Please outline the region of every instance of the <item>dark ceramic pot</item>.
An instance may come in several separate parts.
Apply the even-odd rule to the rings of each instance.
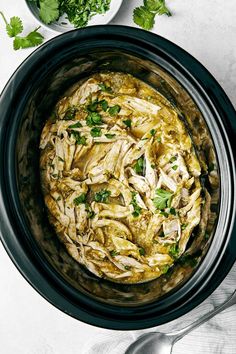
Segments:
[[[69,32],[47,42],[28,57],[12,76],[1,95],[0,106],[0,167],[1,239],[9,255],[21,273],[38,292],[59,309],[80,320],[101,327],[116,329],[139,329],[160,325],[181,316],[199,304],[217,287],[227,274],[236,259],[235,188],[236,184],[235,163],[236,114],[229,100],[219,85],[204,67],[191,56],[174,44],[161,37],[141,30],[120,26],[98,26]],[[210,238],[206,241],[198,229],[194,239],[189,247],[201,256],[198,266],[194,269],[178,263],[171,273],[158,279],[143,284],[129,285],[116,284],[97,278],[69,257],[63,247],[58,241],[47,219],[40,187],[39,172],[39,141],[40,133],[49,112],[59,97],[70,85],[92,73],[107,70],[128,72],[146,82],[158,90],[169,99],[187,125],[197,151],[209,166],[212,156],[216,159],[215,172],[218,176],[219,182],[214,189],[208,188],[211,195],[211,214],[207,228]],[[202,182],[209,185],[208,177],[203,173]]]

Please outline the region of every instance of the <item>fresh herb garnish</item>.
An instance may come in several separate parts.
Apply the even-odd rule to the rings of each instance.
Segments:
[[[127,265],[125,266],[124,267],[125,270],[130,270],[131,268],[132,267]]]
[[[176,158],[178,157],[175,156],[171,157],[172,158],[168,161],[171,163],[172,163],[178,159]]]
[[[90,132],[91,136],[94,137],[100,137],[102,135],[101,128],[97,127],[93,127]]]
[[[132,214],[134,217],[138,217],[141,213],[141,209],[142,210],[140,206],[139,208],[138,202],[137,204],[136,197],[137,193],[136,192],[132,192],[132,199],[130,204],[133,205],[134,210]]]
[[[106,112],[108,108],[108,102],[104,99],[99,102],[99,103],[103,111]]]
[[[100,86],[101,91],[105,92],[112,93],[112,91],[111,87],[108,86],[103,83],[98,84],[99,88]]]
[[[143,174],[144,170],[144,157],[140,157],[137,161],[134,166],[134,169],[137,174]]]
[[[157,142],[161,143],[161,138],[160,135],[157,139]]]
[[[167,212],[163,211],[161,211],[160,214],[161,215],[165,216],[167,219],[169,215]]]
[[[116,255],[120,255],[118,254],[120,253],[115,250],[111,250],[110,253],[111,257],[115,257]]]
[[[77,112],[77,108],[75,107],[71,107],[67,109],[63,118],[65,120],[72,120],[74,119]]]
[[[151,136],[154,136],[156,133],[156,129],[151,129],[150,132]]]
[[[67,127],[70,129],[78,128],[82,127],[82,124],[79,122],[76,123],[69,126]]]
[[[108,109],[108,111],[111,116],[115,116],[120,112],[121,108],[119,105],[115,105],[111,107]]]
[[[95,100],[88,105],[87,108],[88,111],[95,112],[97,110],[98,104],[98,100],[97,99]]]
[[[39,0],[39,15],[41,19],[44,23],[49,24],[54,21],[56,21],[59,17],[59,9],[60,1],[58,0]]]
[[[40,27],[40,26],[35,29],[24,37],[22,36],[18,36],[23,30],[23,26],[22,22],[20,18],[15,16],[11,18],[10,17],[10,22],[8,23],[3,13],[0,10],[0,15],[1,15],[4,21],[6,26],[6,30],[9,37],[14,37],[13,46],[14,49],[17,50],[21,48],[27,48],[36,46],[42,43],[44,38],[38,31]]]
[[[115,137],[116,135],[117,134],[112,134],[106,133],[108,134],[103,134],[109,139],[111,139]]]
[[[95,193],[94,199],[96,202],[107,203],[108,201],[109,196],[110,198],[111,192],[110,190],[109,190],[103,189],[99,191],[100,192]]]
[[[90,205],[87,203],[85,203],[85,209],[87,213],[87,218],[90,219],[94,218],[95,214],[95,213],[92,209]]]
[[[188,225],[187,223],[184,223],[181,225],[181,229],[184,230],[185,230]]]
[[[99,113],[95,112],[90,112],[92,113],[89,113],[86,119],[86,124],[91,127],[97,125],[99,125],[103,124],[101,115]]]
[[[144,256],[146,253],[144,248],[139,248],[139,252],[141,256]]]
[[[155,21],[155,16],[158,15],[162,15],[166,14],[167,16],[171,16],[171,13],[167,7],[165,3],[165,0],[144,0],[143,6],[138,7],[134,9],[133,14],[133,21],[139,26],[146,30],[149,30],[153,28]]]
[[[178,166],[179,165],[176,165],[172,166],[173,171],[174,170],[177,170]]]
[[[175,217],[176,213],[176,209],[172,207],[170,209],[170,214],[174,215]]]
[[[3,13],[1,11],[0,13],[5,23],[6,27],[6,31],[9,37],[14,37],[21,33],[23,31],[23,27],[22,20],[18,17],[15,16],[10,18],[9,24],[7,21]]]
[[[127,127],[131,128],[132,123],[131,119],[126,119],[128,120],[124,120],[123,122]]]
[[[135,24],[146,30],[150,30],[153,28],[155,21],[155,13],[150,12],[145,6],[142,6],[135,8],[133,12],[133,20]]]
[[[178,257],[179,253],[179,248],[177,244],[175,244],[171,246],[169,250],[169,255],[175,259]]]
[[[75,205],[84,204],[86,203],[86,195],[87,194],[83,193],[81,195],[75,198],[73,202],[74,202]]]
[[[162,273],[165,274],[167,273],[170,268],[170,266],[168,265],[163,265],[161,269]]]
[[[76,144],[81,145],[86,145],[86,138],[85,136],[81,136],[80,133],[81,132],[73,131],[72,130],[72,135],[73,135],[76,141]]]
[[[20,36],[16,36],[14,39],[13,44],[14,49],[17,50],[21,48],[27,48],[37,46],[41,44],[42,44],[44,38],[38,31],[41,26],[40,26],[36,28],[26,36],[24,37]]]
[[[171,200],[173,195],[174,194],[170,192],[160,188],[156,190],[156,195],[158,196],[154,198],[153,201],[154,205],[157,209],[162,210],[166,208],[171,206]]]

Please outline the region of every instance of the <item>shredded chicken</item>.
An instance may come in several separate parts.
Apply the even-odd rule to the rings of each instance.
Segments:
[[[54,112],[47,121],[42,131],[40,144],[41,154],[40,162],[42,187],[47,208],[53,225],[59,238],[64,244],[69,254],[78,262],[84,265],[94,274],[117,282],[132,283],[142,282],[156,278],[166,272],[185,251],[192,232],[201,220],[201,206],[204,202],[199,178],[201,168],[185,126],[176,113],[155,90],[129,75],[120,73],[100,73],[90,77],[57,103]],[[138,93],[146,91],[145,98]],[[121,84],[129,82],[127,87]]]

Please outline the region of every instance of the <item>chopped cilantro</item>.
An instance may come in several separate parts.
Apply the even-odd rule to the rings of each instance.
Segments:
[[[77,112],[77,108],[73,106],[73,107],[68,108],[67,111],[66,111],[63,119],[66,120],[72,120],[74,119]]]
[[[165,216],[166,218],[170,215],[166,212],[164,211],[161,211],[160,214],[161,215]]]
[[[174,193],[169,192],[160,188],[156,190],[156,195],[158,196],[154,198],[153,201],[154,205],[157,209],[162,210],[166,208],[171,206],[171,202],[173,194]]]
[[[157,139],[157,142],[161,143],[161,138],[160,135]]]
[[[115,250],[111,250],[110,253],[111,256],[114,257],[117,255],[120,255],[118,254],[120,253]]]
[[[124,267],[125,270],[130,270],[131,268],[132,267],[127,265],[125,266]]]
[[[176,158],[178,157],[175,156],[171,157],[172,158],[168,161],[171,163],[172,163],[178,159]]]
[[[79,122],[76,123],[69,126],[68,127],[68,128],[73,129],[74,128],[78,128],[82,127],[82,124]]]
[[[74,204],[77,205],[86,203],[86,195],[87,194],[83,193],[82,194],[74,199]]]
[[[103,111],[106,112],[108,108],[108,102],[104,99],[100,101],[99,104],[100,104]]]
[[[136,192],[132,192],[132,199],[130,204],[133,205],[134,210],[132,214],[134,217],[138,217],[141,213],[141,209],[142,210],[137,203],[136,198],[136,194],[137,194]]]
[[[104,135],[109,139],[111,139],[115,137],[117,135],[115,134],[111,134],[108,133]]]
[[[91,112],[95,112],[97,110],[98,104],[98,100],[97,99],[93,101],[87,106],[87,110]]]
[[[179,248],[177,244],[175,244],[171,246],[169,250],[169,255],[173,258],[177,258],[179,254]]]
[[[170,214],[175,215],[176,215],[176,209],[172,207],[170,209]]]
[[[32,32],[28,33],[28,35],[24,37],[21,36],[17,36],[14,38],[13,45],[14,50],[17,50],[21,48],[27,48],[37,46],[41,44],[42,44],[44,38],[38,31],[41,26],[35,28]]]
[[[167,273],[170,267],[169,265],[163,265],[161,269],[162,273],[165,274]]]
[[[115,116],[120,112],[121,108],[119,105],[115,105],[111,107],[108,109],[108,111],[111,116]]]
[[[151,136],[154,136],[156,133],[156,129],[151,129],[150,132]]]
[[[86,119],[86,124],[91,127],[96,125],[100,125],[104,123],[102,121],[101,117],[102,118],[100,114],[96,112],[92,112],[90,113],[89,113]]]
[[[90,132],[91,136],[94,137],[100,137],[102,135],[101,128],[97,127],[93,127]]]
[[[140,157],[137,161],[134,166],[134,169],[137,174],[143,174],[144,172],[144,157]]]
[[[141,256],[144,256],[145,254],[146,253],[144,248],[139,248],[139,252]]]
[[[177,170],[178,166],[179,165],[176,165],[172,166],[173,171],[174,170]]]
[[[81,145],[86,145],[86,138],[85,136],[81,136],[79,132],[75,131],[72,131],[72,135],[73,135],[76,141],[76,144]]]
[[[111,87],[108,86],[103,83],[100,83],[98,86],[100,87],[101,91],[111,93],[112,91]]]
[[[110,198],[111,192],[110,190],[109,190],[103,189],[99,191],[100,192],[95,193],[94,199],[96,202],[107,203],[108,201],[109,196]]]
[[[185,230],[188,224],[187,223],[184,223],[181,225],[181,229],[184,230]]]
[[[131,128],[132,123],[131,119],[126,119],[128,120],[124,120],[123,122],[127,127]]]

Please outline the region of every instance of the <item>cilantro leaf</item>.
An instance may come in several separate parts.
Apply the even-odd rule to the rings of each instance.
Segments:
[[[127,127],[131,128],[132,123],[131,119],[126,119],[128,120],[124,120],[123,122]]]
[[[14,37],[19,34],[23,31],[23,25],[21,19],[19,17],[13,16],[15,17],[10,18],[10,23],[6,25],[6,30],[9,37]]]
[[[136,198],[136,194],[137,194],[136,192],[132,192],[132,199],[130,204],[133,206],[134,210],[132,214],[134,217],[138,217],[141,213],[142,209],[138,204]]]
[[[75,205],[84,204],[86,201],[86,194],[84,193],[83,192],[80,196],[76,197],[73,201]]]
[[[15,16],[10,18],[10,22],[8,23],[3,13],[0,10],[0,15],[1,15],[5,23],[6,27],[6,31],[9,37],[14,37],[19,34],[23,31],[23,27],[22,20],[18,17]]]
[[[26,48],[33,47],[39,45],[43,42],[44,37],[38,32],[37,32],[40,27],[40,26],[31,32],[25,37],[17,36],[14,38],[13,45],[14,49],[17,50],[21,48]]]
[[[159,15],[167,14],[165,15],[170,16],[171,16],[171,13],[167,7],[165,3],[165,0],[144,0],[144,5],[149,11],[157,13]]]
[[[89,114],[86,119],[86,124],[91,127],[96,125],[100,125],[104,123],[102,122],[101,118],[102,118],[100,114],[96,112],[93,112],[89,113]]]
[[[94,137],[100,137],[102,135],[101,130],[101,128],[97,127],[93,127],[90,132],[91,136]]]
[[[115,116],[120,112],[121,108],[119,105],[115,105],[111,107],[108,109],[108,111],[111,116]]]
[[[73,129],[74,128],[78,128],[82,127],[82,124],[79,122],[76,123],[68,126],[68,128]]]
[[[173,193],[170,192],[162,189],[160,188],[159,187],[156,191],[157,198],[156,196],[153,200],[154,205],[157,209],[162,210],[166,208],[171,206],[171,201]]]
[[[109,196],[110,198],[111,192],[110,190],[103,189],[99,191],[100,192],[95,193],[95,197],[94,198],[96,202],[107,203]]]
[[[150,12],[145,6],[142,6],[135,8],[133,12],[133,19],[134,23],[146,30],[150,30],[153,28],[155,21],[155,13]]]
[[[135,165],[134,164],[134,169],[137,174],[143,174],[144,168],[144,158],[142,157],[140,157],[137,161]]]
[[[112,91],[111,87],[108,86],[103,83],[101,83],[97,85],[99,86],[101,91],[111,93]]]
[[[76,144],[81,145],[86,145],[86,138],[85,136],[81,136],[80,133],[81,132],[76,131],[72,131],[72,135],[73,135],[76,141]]]
[[[56,21],[59,17],[59,0],[41,0],[39,1],[40,9],[39,14],[41,19],[45,24],[49,24],[54,21]]]
[[[151,129],[150,132],[151,136],[154,136],[156,133],[156,129]]]
[[[175,244],[171,246],[169,250],[169,254],[172,258],[176,259],[178,257],[180,249],[179,251],[179,248],[177,244]]]
[[[108,102],[104,99],[100,101],[99,102],[100,106],[101,105],[103,111],[106,112],[108,108]]]
[[[110,133],[104,135],[109,139],[111,139],[117,135],[115,134],[108,134]]]
[[[67,109],[63,118],[65,120],[73,120],[75,117],[77,111],[76,107],[73,106]]]

